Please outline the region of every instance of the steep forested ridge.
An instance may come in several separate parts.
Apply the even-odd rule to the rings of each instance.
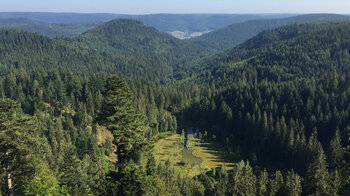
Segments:
[[[349,17],[344,15],[328,14],[310,14],[306,15],[302,15],[279,19],[269,19],[251,20],[239,23],[235,23],[223,28],[209,33],[202,36],[190,39],[188,41],[205,47],[217,50],[221,50],[233,47],[253,37],[264,30],[271,29],[290,24],[296,23],[300,23],[318,21],[346,20],[350,19]]]
[[[204,54],[205,50],[159,32],[153,28],[147,27],[139,22],[128,20],[117,20],[106,24],[95,29],[87,32],[83,35],[73,39],[53,40],[46,37],[29,33],[22,33],[12,30],[0,30],[2,39],[2,64],[8,66],[22,67],[28,69],[39,66],[48,69],[55,67],[70,68],[72,71],[83,75],[87,73],[96,71],[104,73],[121,73],[125,76],[137,78],[144,78],[151,80],[163,81],[168,80],[182,63],[195,57]],[[122,27],[123,22],[129,28],[130,34],[127,40],[128,32],[118,32]],[[130,32],[136,32],[132,35]],[[114,33],[107,33],[110,31]]]
[[[169,78],[175,77],[179,78],[179,74],[183,68],[183,64],[195,58],[205,55],[209,51],[204,48],[187,43],[164,33],[160,32],[154,28],[143,24],[137,21],[126,19],[117,19],[108,22],[84,33],[80,36],[70,39],[65,40],[80,47],[88,48],[104,52],[104,53],[122,56],[128,56],[143,62],[147,66],[139,65],[139,66],[146,70],[148,65],[153,68],[153,71],[160,72],[152,79],[161,80],[165,80]],[[149,73],[150,71],[145,71],[145,73]]]
[[[194,56],[202,53],[201,48],[181,41],[171,36],[164,33],[161,33],[153,27],[147,26],[137,21],[126,19],[116,19],[103,24],[86,32],[73,40],[87,46],[87,47],[103,51],[111,50],[116,53],[139,56],[151,57],[157,55],[158,58],[166,58],[164,62],[171,61],[188,56]]]
[[[35,34],[11,30],[0,30],[0,194],[31,195],[348,195],[350,170],[348,139],[350,131],[350,95],[349,22],[324,22],[290,25],[265,31],[238,46],[210,56],[204,56],[207,51],[169,36],[139,22],[123,19],[108,22],[73,38],[52,39]],[[228,170],[225,164],[211,170],[201,170],[201,174],[192,178],[174,170],[174,165],[188,163],[163,160],[157,163],[152,151],[154,142],[166,131],[176,132],[192,126],[200,130],[200,141],[218,144],[227,156],[239,158]]]
[[[202,73],[190,80],[184,82],[185,87],[193,82],[203,85],[203,91],[206,96],[196,102],[190,107],[184,110],[179,123],[186,126],[196,126],[208,132],[209,138],[215,138],[220,142],[226,144],[227,151],[236,155],[240,154],[254,163],[267,168],[271,171],[281,170],[285,172],[290,169],[303,177],[299,191],[295,186],[292,194],[280,190],[282,195],[318,194],[331,195],[336,192],[342,195],[347,195],[346,186],[340,189],[342,182],[347,179],[348,167],[346,162],[349,158],[342,147],[348,145],[349,123],[349,55],[349,39],[348,35],[350,24],[346,22],[331,22],[327,23],[296,24],[265,31],[237,47],[206,58],[196,68],[202,69]],[[254,194],[259,192],[257,187]],[[226,192],[230,193],[228,186]]]
[[[38,95],[25,88],[34,85],[38,88],[42,88],[41,93],[47,94],[46,99],[42,100],[36,100],[42,103],[42,101],[55,103],[54,99],[61,102],[61,106],[66,104],[66,96],[71,96],[70,90],[64,88],[72,88],[63,85],[74,81],[77,93],[76,102],[80,102],[89,93],[94,97],[101,96],[103,83],[107,76],[114,73],[127,78],[137,99],[134,104],[140,112],[147,113],[150,124],[158,127],[166,130],[173,129],[174,117],[168,112],[164,110],[165,106],[169,108],[170,98],[164,100],[164,93],[171,97],[173,93],[166,89],[156,87],[157,81],[161,81],[167,79],[172,74],[172,70],[170,66],[163,66],[159,64],[153,65],[152,62],[145,62],[141,59],[120,55],[108,54],[90,49],[75,47],[66,42],[54,40],[38,35],[10,30],[1,30],[1,65],[3,81],[11,81],[4,84],[5,92],[4,96],[12,98],[20,98],[20,102],[30,105],[27,96],[34,97]],[[154,95],[163,96],[162,100],[158,110]],[[93,92],[86,90],[81,95],[84,85],[92,85]],[[35,111],[37,106],[31,105],[27,111]],[[75,75],[83,76],[80,78],[74,78]],[[17,89],[17,85],[21,88],[15,91],[13,88]],[[92,115],[93,109],[88,112]],[[18,72],[14,70],[21,70]]]
[[[242,81],[247,82],[259,82],[263,80],[282,81],[306,77],[321,76],[327,73],[331,73],[335,71],[339,73],[345,74],[349,72],[348,60],[349,46],[349,39],[348,32],[350,27],[349,22],[329,22],[327,23],[313,23],[289,25],[272,30],[265,31],[253,38],[236,47],[205,58],[197,63],[194,63],[191,69],[196,70],[201,69],[202,74],[196,77],[201,82],[206,82],[221,87],[229,86],[236,82]]]
[[[98,69],[96,68],[103,69],[103,64],[101,67],[99,58],[103,58],[102,55],[92,51],[72,47],[71,45],[50,39],[46,37],[34,34],[15,31],[16,30],[0,30],[1,36],[1,62],[2,66],[19,68],[32,69],[41,67],[46,69],[57,68],[65,68],[69,67],[75,71],[81,70],[81,73],[86,73],[85,69]]]

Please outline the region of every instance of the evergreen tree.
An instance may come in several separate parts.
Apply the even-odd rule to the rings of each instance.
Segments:
[[[281,193],[281,189],[283,188],[284,181],[282,173],[280,171],[276,171],[271,180],[270,178],[268,189],[268,195],[271,196],[278,195],[278,193]]]
[[[0,101],[0,161],[1,167],[4,172],[4,185],[7,189],[2,191],[8,195],[19,195],[23,194],[23,188],[27,182],[33,179],[36,169],[35,164],[35,158],[38,158],[38,153],[42,152],[40,141],[41,142],[45,143],[38,138],[38,124],[35,119],[23,114],[18,104],[12,100],[2,99]]]
[[[74,195],[86,195],[90,193],[90,189],[87,183],[88,180],[85,171],[83,170],[82,163],[79,159],[74,151],[74,147],[68,147],[63,157],[63,161],[61,166],[60,167],[60,176],[59,180],[60,184],[67,187],[68,189],[69,194]]]
[[[153,154],[151,153],[148,157],[146,168],[147,175],[154,175],[156,172],[156,162]]]
[[[145,124],[141,115],[135,112],[132,103],[133,99],[132,98],[131,92],[125,82],[116,76],[112,76],[107,79],[105,86],[105,109],[102,114],[102,120],[106,122],[109,131],[113,133],[114,138],[113,142],[117,147],[117,154],[118,158],[117,167],[118,168],[116,182],[118,188],[117,190],[119,195],[142,195],[146,193],[149,187],[146,186],[147,179],[146,178],[146,173],[143,169],[142,164],[141,154],[149,148],[148,143],[145,137],[148,128]],[[150,173],[152,169],[148,168]]]
[[[139,165],[135,164],[131,159],[129,162],[124,162],[123,165],[118,167],[117,181],[118,191],[117,195],[145,195],[149,194],[147,190],[152,187],[148,187],[146,174]]]
[[[292,170],[293,171],[288,171],[287,174],[284,187],[284,195],[293,196],[300,196],[302,192],[302,178],[296,173]]]
[[[338,169],[335,169],[334,171],[330,173],[330,180],[329,185],[330,183],[330,187],[329,189],[330,195],[334,196],[338,195],[338,193],[340,189],[342,184],[340,175],[339,174]]]
[[[122,163],[135,158],[138,153],[146,150],[145,146],[147,143],[145,140],[145,134],[148,129],[143,120],[142,115],[138,114],[133,108],[132,102],[133,100],[130,90],[125,82],[121,79],[116,76],[112,76],[106,81],[105,90],[106,88],[105,97],[105,109],[102,114],[107,121],[108,130],[113,133],[114,137],[114,141],[113,142],[117,147],[118,162]]]
[[[257,194],[262,196],[267,195],[268,191],[268,185],[269,181],[268,174],[266,170],[265,168],[265,170],[260,172],[260,175],[257,180]]]
[[[339,166],[343,159],[343,157],[344,151],[342,146],[341,145],[341,141],[340,134],[339,130],[337,130],[334,136],[330,142],[329,146],[328,155],[330,166],[330,168],[334,168],[338,166]]]
[[[329,193],[329,180],[328,165],[326,161],[326,157],[320,143],[318,143],[318,150],[314,156],[313,160],[310,164],[307,169],[305,180],[305,189],[309,194],[322,195],[328,195]]]
[[[233,171],[231,178],[229,181],[228,187],[228,191],[231,195],[235,195],[244,196],[242,195],[248,196],[252,196],[256,194],[256,177],[253,173],[251,166],[250,167],[249,162],[245,163],[244,161],[240,161],[236,166]]]
[[[24,195],[32,196],[41,195],[50,195],[55,196],[66,195],[68,196],[69,194],[67,189],[66,186],[61,187],[60,188],[59,183],[54,174],[48,167],[45,163],[40,163],[36,166],[40,169],[39,170],[35,177],[26,184],[23,191]]]

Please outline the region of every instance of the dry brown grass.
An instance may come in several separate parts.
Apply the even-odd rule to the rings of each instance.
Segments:
[[[114,138],[113,134],[104,127],[100,127],[102,126],[98,127],[97,138],[98,136],[98,144],[99,146],[103,146],[103,145],[106,141],[108,139],[112,142]],[[112,144],[113,152],[109,155],[111,156],[106,156],[109,161],[115,163],[118,161],[117,150],[117,146],[114,144]]]

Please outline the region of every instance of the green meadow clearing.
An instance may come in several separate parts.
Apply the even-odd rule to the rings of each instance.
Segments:
[[[154,155],[157,162],[161,162],[163,165],[168,159],[175,170],[175,172],[183,176],[193,177],[202,173],[209,171],[213,168],[221,167],[221,166],[225,165],[227,169],[232,169],[233,163],[228,160],[223,152],[224,151],[214,144],[201,141],[191,135],[188,136],[188,140],[187,149],[184,148],[184,138],[180,134],[172,133],[166,132],[168,133],[161,133],[158,139],[155,143],[154,150]]]

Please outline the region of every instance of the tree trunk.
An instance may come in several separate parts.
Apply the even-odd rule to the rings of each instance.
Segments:
[[[12,180],[12,176],[10,170],[9,165],[10,164],[6,163],[6,174],[7,190],[7,196],[13,196],[13,189]]]

